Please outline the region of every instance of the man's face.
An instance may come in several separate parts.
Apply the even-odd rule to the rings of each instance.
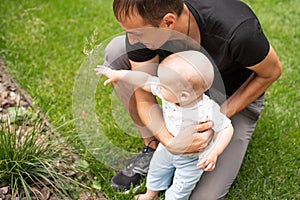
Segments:
[[[145,24],[144,21],[140,15],[134,14],[136,15],[133,15],[129,18],[127,18],[121,22],[120,23],[123,30],[127,32],[127,34],[130,44],[134,44],[139,42],[143,44],[148,48],[154,50],[159,48],[160,47],[168,40],[169,37],[168,30],[157,27],[153,27],[153,26],[149,24]]]

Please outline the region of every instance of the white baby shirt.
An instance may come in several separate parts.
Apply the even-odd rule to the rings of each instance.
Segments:
[[[207,95],[203,94],[202,100],[198,102],[195,106],[186,108],[181,107],[173,103],[168,102],[164,100],[160,91],[159,80],[156,76],[151,79],[151,88],[152,94],[158,97],[162,100],[162,107],[163,115],[167,128],[172,135],[175,136],[178,134],[179,130],[185,127],[192,125],[196,125],[200,123],[200,122],[204,122],[208,120],[208,119],[213,121],[213,129],[216,133],[227,127],[232,122],[225,115],[220,112],[220,106],[214,101],[210,99]]]

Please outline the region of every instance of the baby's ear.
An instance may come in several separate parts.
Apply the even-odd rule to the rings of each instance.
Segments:
[[[182,102],[187,101],[190,97],[190,93],[186,91],[182,91],[181,93],[180,100]]]

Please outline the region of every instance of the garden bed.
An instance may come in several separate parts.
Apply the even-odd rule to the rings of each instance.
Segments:
[[[2,125],[8,121],[12,124],[13,128],[9,128],[9,130],[15,129],[23,138],[35,128],[36,124],[31,122],[30,120],[24,124],[24,119],[21,123],[17,122],[19,119],[30,113],[30,116],[35,116],[42,119],[42,127],[39,127],[46,136],[37,136],[43,138],[49,137],[49,133],[60,141],[63,141],[59,133],[55,133],[51,124],[37,107],[34,107],[32,99],[21,89],[13,78],[6,72],[0,59],[0,122]],[[60,199],[57,193],[49,183],[34,183],[31,188],[36,192],[30,197],[33,199],[49,200]],[[29,199],[26,196],[25,191],[21,188],[13,192],[11,185],[5,184],[0,182],[0,200],[20,199],[23,200]],[[83,185],[78,185],[78,191],[74,190],[77,194],[79,200],[105,200],[101,192],[97,191],[89,192],[93,190]],[[66,166],[66,163],[62,162],[57,164],[62,171],[63,175],[66,179],[67,184],[72,179],[76,180],[76,176],[83,176],[82,173],[74,168],[73,171],[71,166]],[[72,163],[80,158],[72,152],[72,148],[64,144],[66,148],[62,153],[65,153],[64,157],[68,158],[68,163]],[[25,117],[28,120],[28,116]],[[64,172],[63,169],[67,169]]]

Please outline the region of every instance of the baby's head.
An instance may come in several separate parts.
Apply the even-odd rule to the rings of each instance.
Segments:
[[[201,95],[210,88],[213,82],[214,78],[214,73],[213,66],[209,59],[202,52],[196,51],[184,51],[182,52],[174,53],[164,59],[161,63],[158,68],[158,76],[160,80],[162,87],[162,94],[166,100],[175,103],[177,103],[194,100]]]

